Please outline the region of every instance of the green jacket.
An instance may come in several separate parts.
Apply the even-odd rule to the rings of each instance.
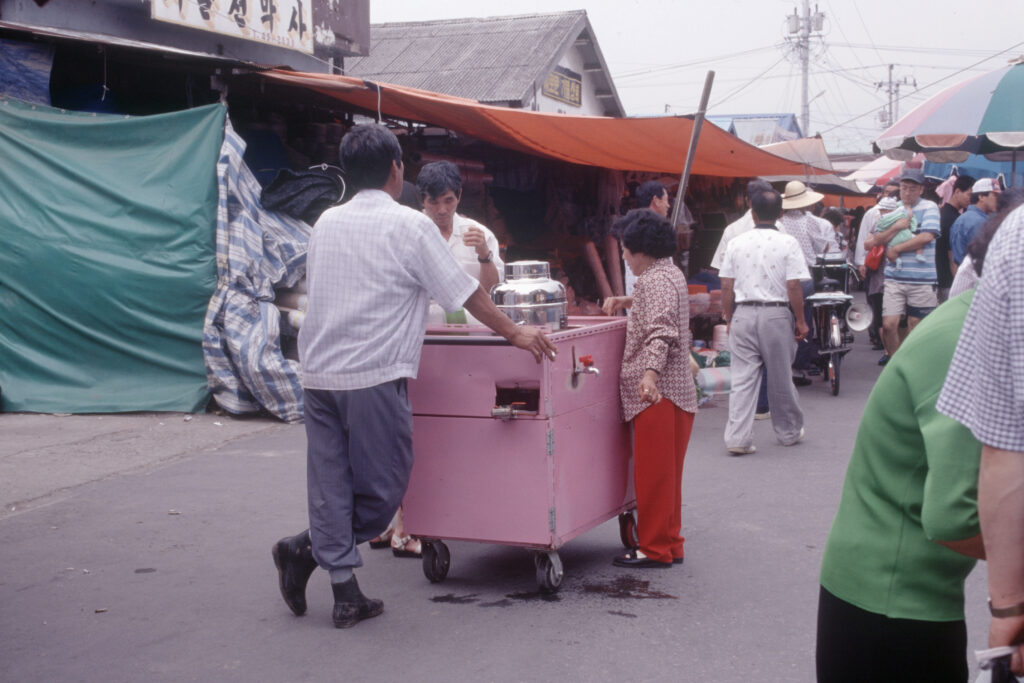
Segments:
[[[837,597],[864,610],[889,617],[931,621],[963,620],[963,584],[976,562],[935,542],[966,539],[980,533],[977,511],[977,482],[981,445],[964,426],[936,411],[936,403],[973,295],[971,290],[939,307],[917,326],[885,368],[868,399],[849,463],[840,504],[826,546],[820,578],[823,587]]]

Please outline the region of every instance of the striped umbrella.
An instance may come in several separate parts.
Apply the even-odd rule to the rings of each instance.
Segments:
[[[941,163],[962,162],[972,153],[981,154],[994,161],[1012,160],[1016,166],[1017,151],[1024,148],[1024,61],[1018,60],[1008,66],[979,75],[949,87],[918,106],[880,135],[874,142],[875,150],[892,158],[907,159],[915,152],[922,152],[929,161]]]

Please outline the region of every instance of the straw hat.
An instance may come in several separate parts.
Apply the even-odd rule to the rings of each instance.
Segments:
[[[783,194],[782,209],[787,210],[804,208],[814,205],[823,199],[824,195],[809,189],[800,181],[794,180],[787,183]]]

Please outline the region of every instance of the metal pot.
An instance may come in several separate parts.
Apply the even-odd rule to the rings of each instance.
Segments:
[[[552,331],[564,329],[567,325],[567,301],[565,288],[561,283],[550,278],[550,268],[548,262],[538,261],[517,261],[505,264],[505,281],[492,287],[490,295],[496,306],[510,318],[513,322],[541,326],[549,326]]]

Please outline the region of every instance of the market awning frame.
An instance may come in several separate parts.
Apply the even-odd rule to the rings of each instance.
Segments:
[[[693,123],[693,116],[678,116],[643,118],[616,118],[552,114],[486,105],[476,101],[389,84],[375,83],[352,77],[273,70],[258,76],[280,83],[307,88],[364,110],[388,117],[440,126],[500,147],[575,164],[630,171],[644,171],[677,175],[682,172]],[[808,171],[806,167],[761,150],[713,125],[707,125],[702,132],[692,173],[725,177],[752,177],[764,175],[790,175],[803,178]],[[810,174],[828,172],[812,168]]]

